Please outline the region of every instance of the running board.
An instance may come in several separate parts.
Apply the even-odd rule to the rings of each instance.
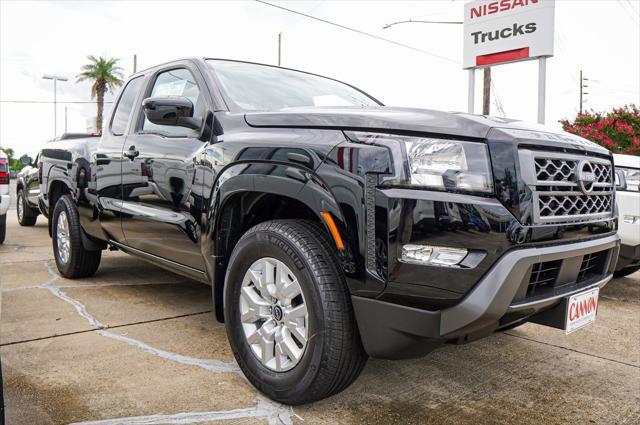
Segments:
[[[143,251],[115,241],[113,240],[109,240],[109,244],[123,251],[141,258],[168,270],[205,283],[210,283],[205,272],[159,256],[152,254]]]

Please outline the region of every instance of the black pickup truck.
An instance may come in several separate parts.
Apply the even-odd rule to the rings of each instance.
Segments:
[[[594,320],[599,288],[610,281],[619,249],[612,161],[609,151],[581,138],[508,119],[387,106],[357,88],[329,78],[283,68],[237,61],[198,58],[174,61],[134,74],[125,84],[99,138],[69,140],[50,143],[42,153],[41,203],[48,209],[56,265],[61,274],[72,279],[96,273],[104,248],[120,249],[172,271],[211,285],[216,319],[225,323],[230,343],[240,367],[255,386],[275,400],[291,404],[311,402],[340,392],[356,379],[369,357],[398,359],[421,356],[446,343],[465,343],[529,321],[572,330]]]

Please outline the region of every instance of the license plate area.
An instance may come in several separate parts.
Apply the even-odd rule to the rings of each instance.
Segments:
[[[562,297],[557,305],[550,309],[537,314],[531,317],[528,321],[535,323],[563,330],[568,334],[573,332],[595,321],[598,304],[599,288],[595,287],[569,296]]]
[[[565,328],[565,334],[568,334],[594,322],[596,318],[598,304],[599,288],[594,288],[589,290],[567,297]]]

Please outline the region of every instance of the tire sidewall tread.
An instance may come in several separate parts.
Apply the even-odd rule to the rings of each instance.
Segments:
[[[69,195],[63,195],[58,200],[55,206],[51,221],[52,237],[52,243],[56,265],[60,274],[67,278],[79,278],[92,276],[98,269],[101,257],[101,251],[90,251],[85,249],[82,243],[82,230],[77,210],[72,200]],[[63,210],[66,213],[69,227],[69,234],[71,250],[69,261],[66,264],[61,262],[58,254],[57,243],[57,227],[59,215]]]
[[[290,404],[300,404],[324,398],[345,388],[357,377],[365,364],[366,358],[355,323],[351,302],[344,276],[335,255],[320,226],[313,222],[304,220],[277,220],[260,223],[247,231],[236,245],[230,258],[225,283],[224,297],[225,305],[225,321],[232,349],[241,368],[250,381],[260,390],[276,400]],[[309,336],[304,355],[299,364],[287,372],[274,372],[263,366],[252,352],[246,340],[239,317],[238,306],[239,288],[247,268],[257,259],[270,256],[284,262],[295,274],[301,286],[309,312]]]

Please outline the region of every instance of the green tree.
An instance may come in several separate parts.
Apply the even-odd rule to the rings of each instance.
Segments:
[[[22,170],[23,166],[18,158],[15,157],[15,153],[13,149],[11,148],[4,148],[0,147],[0,150],[4,152],[7,156],[8,157],[8,161],[9,169],[16,171]]]
[[[97,106],[96,127],[98,131],[102,130],[104,102],[104,96],[107,91],[112,93],[114,89],[122,85],[123,79],[122,68],[116,65],[119,59],[113,58],[96,57],[90,54],[87,58],[91,61],[80,69],[83,71],[77,76],[77,82],[88,80],[93,82],[91,89],[91,97],[97,99]]]

